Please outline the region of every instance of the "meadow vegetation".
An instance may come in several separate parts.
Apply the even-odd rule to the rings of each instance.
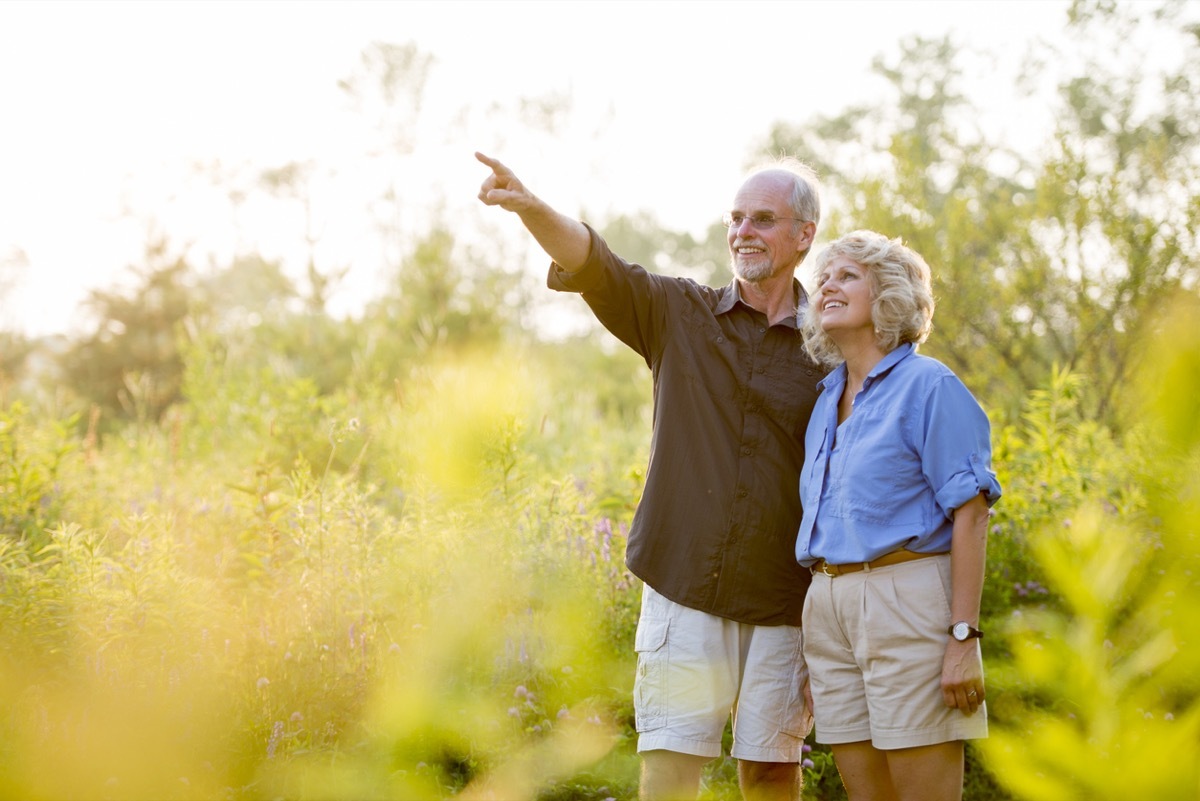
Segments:
[[[203,275],[156,242],[133,294],[94,294],[95,333],[71,342],[50,370],[33,368],[38,345],[6,333],[0,395],[0,799],[633,799],[638,769],[631,699],[639,583],[623,566],[625,539],[648,459],[650,377],[642,362],[597,330],[550,342],[533,324],[538,293],[501,250],[481,251],[436,226],[397,256],[394,287],[351,320],[326,312],[327,284],[311,262],[306,290],[254,254]],[[872,121],[864,110],[770,132],[763,150],[812,154],[829,177],[829,237],[858,226],[902,236],[926,255],[938,277],[938,325],[925,350],[960,372],[992,416],[996,467],[1005,493],[991,520],[983,625],[992,736],[968,747],[968,800],[1193,799],[1200,796],[1200,406],[1200,307],[1197,28],[1180,28],[1187,55],[1150,111],[1115,105],[1103,66],[1093,63],[1063,82],[1066,103],[1042,161],[1001,170],[993,150],[948,123],[964,114],[950,43],[911,42],[899,64],[879,67],[896,85],[894,113]],[[604,230],[619,251],[666,271],[706,265],[720,283],[724,238],[648,229],[645,215],[608,221]],[[806,758],[806,798],[844,798],[827,750],[815,746]],[[1072,5],[1080,38],[1134,24],[1113,3]],[[706,770],[704,799],[737,799],[735,765],[723,758]],[[877,169],[835,144],[861,140],[867,124],[886,164]],[[409,63],[413,49],[377,51]]]

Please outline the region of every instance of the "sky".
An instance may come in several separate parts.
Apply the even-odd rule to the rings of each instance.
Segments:
[[[317,165],[312,192],[318,266],[349,266],[338,301],[345,313],[380,290],[382,249],[375,236],[379,193],[393,186],[415,229],[438,214],[477,232],[508,223],[474,197],[486,173],[471,154],[481,149],[510,165],[533,191],[569,214],[651,213],[665,226],[699,233],[721,214],[754,148],[776,121],[799,123],[883,97],[886,83],[870,69],[876,56],[894,59],[905,37],[952,34],[968,55],[966,89],[992,134],[1021,146],[1046,120],[1011,115],[1018,61],[1030,44],[1061,32],[1069,3],[1064,0],[876,0],[741,2],[638,0],[535,2],[243,2],[4,1],[0,9],[0,326],[34,335],[81,332],[90,319],[79,308],[90,290],[128,287],[152,237],[160,236],[198,268],[226,266],[238,252],[260,251],[299,276],[306,258],[298,206],[256,200],[231,207],[228,188],[264,170],[307,160]],[[433,58],[420,116],[410,121],[412,152],[408,159],[369,158],[379,147],[365,116],[339,87],[372,43],[413,44]],[[558,97],[571,109],[553,135],[531,132],[487,111],[532,97]]]

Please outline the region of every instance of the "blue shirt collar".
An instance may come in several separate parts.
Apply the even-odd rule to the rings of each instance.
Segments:
[[[864,390],[906,358],[914,353],[915,347],[912,343],[904,342],[883,357],[869,373],[864,383]],[[847,368],[845,362],[842,363],[818,384],[824,390],[834,389],[845,384],[847,375]]]

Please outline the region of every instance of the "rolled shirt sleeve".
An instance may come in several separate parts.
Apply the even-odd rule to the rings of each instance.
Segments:
[[[933,491],[938,508],[948,520],[952,520],[954,511],[980,493],[984,494],[990,507],[1000,498],[1001,488],[991,468],[990,424],[983,410],[964,385],[951,373],[947,372],[931,389],[926,406],[926,434],[921,460],[925,477]]]

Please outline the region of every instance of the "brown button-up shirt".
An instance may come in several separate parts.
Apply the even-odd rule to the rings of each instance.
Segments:
[[[580,292],[604,327],[643,357],[653,374],[653,431],[645,488],[630,530],[626,563],[632,572],[664,596],[680,604],[740,622],[764,625],[800,625],[803,600],[811,575],[796,562],[794,548],[801,517],[799,475],[804,459],[804,434],[824,371],[805,354],[794,317],[770,326],[765,315],[741,301],[736,280],[718,290],[687,279],[659,276],[620,259],[594,231],[587,265],[573,274],[552,263],[548,283],[553,290]],[[798,308],[808,301],[799,282],[795,282]]]

